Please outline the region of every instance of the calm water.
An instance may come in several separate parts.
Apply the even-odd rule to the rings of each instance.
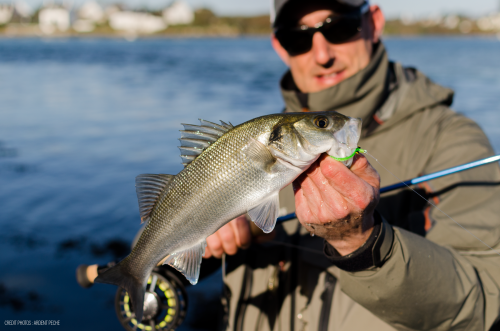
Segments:
[[[277,83],[285,68],[273,51],[267,39],[230,39],[150,40],[131,43],[117,40],[5,40],[0,40],[0,227],[0,323],[7,319],[55,319],[61,321],[62,330],[120,329],[113,307],[115,287],[100,284],[84,291],[77,284],[73,273],[79,264],[105,263],[114,259],[132,239],[140,224],[134,185],[135,176],[142,173],[177,173],[181,168],[177,140],[182,123],[196,123],[198,117],[214,121],[219,119],[237,124],[257,116],[280,111],[283,107]],[[386,44],[391,58],[420,69],[441,84],[455,89],[456,96],[453,108],[476,120],[488,134],[497,152],[500,147],[500,42],[495,39],[412,38],[408,39],[387,39]],[[192,301],[203,303],[202,298],[215,298],[220,285],[220,273],[189,289]],[[190,310],[188,319],[181,329],[194,329],[189,325],[203,309],[203,305]]]

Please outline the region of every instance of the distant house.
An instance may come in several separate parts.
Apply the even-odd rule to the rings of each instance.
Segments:
[[[460,22],[460,18],[456,15],[452,14],[447,16],[443,19],[442,26],[448,29],[453,30],[457,28]]]
[[[57,31],[63,32],[68,30],[70,26],[70,16],[69,12],[66,8],[58,7],[46,7],[41,9],[38,15],[39,23],[39,27],[43,34],[51,34]]]
[[[31,16],[33,12],[31,7],[24,1],[19,0],[10,4],[0,4],[0,25],[11,23],[29,23],[31,19]]]
[[[81,6],[77,12],[77,19],[72,26],[75,31],[80,32],[90,32],[94,30],[96,24],[104,23],[106,18],[105,13],[103,9],[97,2],[93,1],[87,1]]]
[[[500,13],[496,13],[485,17],[483,17],[477,20],[477,26],[483,31],[495,31],[500,32]]]
[[[14,10],[13,6],[4,4],[0,4],[0,25],[6,24],[9,23],[13,15]]]
[[[105,16],[109,21],[109,17],[114,13],[119,12],[124,10],[123,6],[116,4],[111,4],[106,7],[104,11]]]
[[[103,8],[95,1],[87,1],[80,7],[77,13],[78,18],[81,19],[90,21],[96,23],[103,23],[105,19],[105,14]]]
[[[19,0],[15,2],[14,9],[14,15],[16,15],[20,17],[21,18],[26,19],[30,18],[33,14],[33,10],[31,6],[26,3],[25,1]]]
[[[165,9],[162,14],[165,21],[169,25],[191,24],[194,20],[194,13],[190,6],[186,3],[182,1],[176,1],[170,6]]]
[[[161,31],[167,28],[167,25],[161,17],[156,16],[146,13],[135,12],[127,11],[118,11],[120,12],[115,12],[109,15],[109,24],[112,29],[126,32],[134,34],[149,34]]]

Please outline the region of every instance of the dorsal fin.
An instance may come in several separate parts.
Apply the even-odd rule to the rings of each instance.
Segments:
[[[210,134],[194,131],[192,131],[180,130],[181,134],[181,138],[205,140],[209,141],[214,142],[218,139],[218,136],[217,136]]]
[[[153,208],[157,202],[160,196],[168,187],[170,183],[175,176],[174,175],[160,174],[142,174],[136,177],[136,191],[138,199],[141,219],[141,223],[147,221],[150,215]]]
[[[186,124],[181,124],[184,126],[184,130],[189,131],[200,132],[209,134],[220,137],[221,136],[226,132],[216,128],[207,126],[199,125],[201,126],[196,125]]]
[[[225,123],[224,121],[220,121],[222,125],[228,129],[228,130],[233,128],[234,127],[229,121],[229,124]]]
[[[215,123],[211,122],[201,119],[199,119],[201,125],[204,126],[213,128],[217,130],[219,130],[225,133],[226,132],[228,131],[226,127],[219,125]]]
[[[233,128],[233,125],[221,121],[222,125],[214,123],[201,119],[199,119],[201,125],[183,124],[185,130],[181,130],[181,136],[180,140],[181,144],[179,148],[181,152],[181,156],[183,165],[186,166],[191,162],[208,147],[226,132]]]
[[[200,139],[185,138],[181,138],[180,140],[182,148],[183,147],[193,147],[203,149],[207,148],[211,143],[211,142],[206,140]]]

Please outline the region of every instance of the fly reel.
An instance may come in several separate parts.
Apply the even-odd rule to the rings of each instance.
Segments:
[[[146,330],[151,331],[158,330],[162,331],[175,330],[182,322],[186,314],[187,308],[187,296],[184,287],[176,275],[171,272],[167,269],[162,267],[158,267],[153,270],[148,280],[144,301],[144,310],[142,322],[137,320],[131,302],[129,294],[126,290],[119,288],[115,296],[115,308],[118,319],[124,328],[129,331]]]

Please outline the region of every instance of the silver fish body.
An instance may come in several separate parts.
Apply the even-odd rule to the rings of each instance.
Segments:
[[[141,213],[147,224],[132,252],[121,262],[98,277],[95,282],[110,283],[125,288],[131,296],[137,320],[141,321],[146,283],[153,268],[166,257],[165,262],[181,271],[192,284],[197,283],[202,256],[206,245],[205,239],[231,220],[247,212],[255,223],[266,233],[273,230],[279,210],[278,192],[294,180],[324,152],[337,157],[349,156],[356,147],[360,133],[361,121],[333,112],[316,113],[287,113],[264,116],[249,121],[235,127],[202,121],[202,126],[185,125],[186,129],[183,133],[182,144],[183,160],[191,161],[178,175],[142,175],[137,177],[136,183]]]

